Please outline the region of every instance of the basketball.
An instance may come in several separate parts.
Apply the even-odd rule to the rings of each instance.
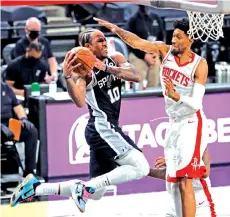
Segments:
[[[84,74],[88,74],[94,67],[96,59],[95,55],[87,48],[83,47],[77,47],[72,49],[72,50],[77,56],[77,62],[76,60],[75,64],[82,63],[82,66],[79,67],[74,70],[75,73]]]

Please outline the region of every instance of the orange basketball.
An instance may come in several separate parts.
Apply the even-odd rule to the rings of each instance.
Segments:
[[[83,65],[75,70],[76,73],[85,74],[86,74],[91,71],[94,67],[96,59],[95,55],[87,48],[83,47],[77,47],[72,49],[72,50],[77,56],[77,60],[75,64],[82,63]]]

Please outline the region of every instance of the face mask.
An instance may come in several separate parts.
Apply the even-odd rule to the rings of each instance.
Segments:
[[[34,40],[35,39],[39,36],[40,32],[39,31],[31,30],[33,31],[29,31],[29,35],[30,39]]]

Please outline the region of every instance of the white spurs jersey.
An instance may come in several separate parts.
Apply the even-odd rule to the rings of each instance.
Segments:
[[[199,63],[201,59],[202,58],[198,55],[192,52],[192,60],[189,62],[182,65],[181,65],[177,59],[177,57],[172,54],[171,53],[171,45],[169,51],[162,62],[162,64],[160,70],[160,77],[165,103],[166,112],[168,116],[172,118],[179,117],[192,114],[196,112],[195,110],[188,106],[183,103],[180,103],[176,102],[165,95],[165,87],[163,79],[165,76],[169,76],[172,80],[175,86],[175,90],[179,93],[186,96],[191,96],[194,84],[194,74]]]

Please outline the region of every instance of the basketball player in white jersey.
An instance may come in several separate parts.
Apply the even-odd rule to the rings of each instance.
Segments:
[[[210,157],[208,152],[207,149],[204,152],[202,159],[206,167],[206,171],[202,178],[198,179],[193,179],[193,183],[192,184],[195,192],[196,204],[196,217],[211,217],[216,216],[216,214],[214,204],[211,197],[210,198],[211,183],[209,178],[210,172]],[[166,187],[167,191],[169,194],[169,201],[167,201],[165,217],[178,217],[182,216],[182,214],[181,197],[178,185],[180,183],[166,182]],[[164,157],[159,157],[156,161],[155,168],[151,169],[150,175],[151,177],[160,179],[165,180],[167,179],[167,169],[165,159]]]
[[[191,51],[191,46],[194,40],[190,38],[187,33],[189,29],[189,21],[186,19],[174,22],[174,30],[172,38],[172,45],[167,45],[163,42],[151,42],[142,39],[130,32],[124,30],[106,21],[95,18],[98,23],[106,27],[116,34],[126,43],[135,49],[139,49],[148,53],[158,53],[163,59],[160,71],[160,75],[165,103],[166,112],[169,117],[171,125],[166,134],[165,149],[164,149],[168,175],[167,182],[178,182],[178,186],[180,191],[181,197],[183,217],[194,217],[196,213],[196,202],[192,182],[194,178],[201,178],[205,172],[205,167],[201,159],[204,151],[207,145],[208,129],[206,117],[203,112],[202,105],[203,98],[205,91],[205,86],[208,73],[208,66],[206,60]]]

